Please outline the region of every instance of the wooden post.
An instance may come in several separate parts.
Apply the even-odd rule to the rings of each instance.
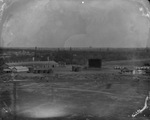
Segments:
[[[12,120],[16,120],[16,83],[17,82],[13,81],[13,96],[14,100],[13,107],[14,112],[13,110],[14,114],[14,119]]]
[[[12,71],[12,75],[13,89],[13,120],[16,120],[16,84],[17,84],[15,80],[15,71]]]

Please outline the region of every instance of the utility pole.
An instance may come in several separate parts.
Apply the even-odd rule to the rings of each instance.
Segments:
[[[13,87],[14,85],[13,91],[14,103],[14,120],[16,120],[16,82],[12,83],[14,84]]]
[[[13,90],[13,120],[16,120],[16,84],[17,84],[15,80],[15,71],[12,71],[11,77],[12,76]]]

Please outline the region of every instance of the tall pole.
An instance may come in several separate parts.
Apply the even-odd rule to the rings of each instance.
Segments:
[[[16,120],[16,83],[17,82],[13,81],[13,91],[14,103],[14,120]]]
[[[12,71],[12,76],[13,90],[13,120],[16,120],[16,84],[15,77],[15,73],[16,72]]]

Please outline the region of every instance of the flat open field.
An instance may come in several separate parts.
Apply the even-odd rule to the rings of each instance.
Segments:
[[[83,120],[133,120],[132,116],[131,118],[132,113],[144,106],[145,97],[147,96],[150,85],[150,76],[140,75],[137,76],[129,74],[119,74],[118,71],[112,70],[110,65],[99,70],[90,70],[86,71],[74,72],[69,71],[69,69],[62,71],[55,72],[53,75],[47,75],[40,81],[35,79],[44,75],[35,75],[34,77],[35,80],[31,82],[17,82],[17,119],[19,120],[23,119],[24,120],[33,120],[38,119],[42,120],[53,119],[62,120],[68,119],[78,120],[82,119]],[[141,115],[133,119],[135,120],[148,120],[148,118]],[[24,77],[28,74],[22,74],[18,76]],[[29,77],[34,76],[30,74]]]

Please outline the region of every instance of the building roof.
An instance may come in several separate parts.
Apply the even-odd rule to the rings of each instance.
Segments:
[[[11,69],[7,68],[3,70],[3,71],[7,72],[5,71],[13,71]]]
[[[58,63],[54,61],[32,61],[28,62],[17,62],[11,63],[7,63],[8,66],[24,66],[37,65],[42,65],[49,64],[58,65]]]
[[[20,66],[16,66],[14,67],[9,67],[12,71],[17,72],[26,72],[30,70],[26,67]]]
[[[4,63],[5,64],[0,65],[1,68],[8,68],[9,66],[8,65]]]
[[[16,66],[14,67],[8,67],[11,69],[19,69],[17,70],[22,69],[29,69],[26,67],[20,66]]]

